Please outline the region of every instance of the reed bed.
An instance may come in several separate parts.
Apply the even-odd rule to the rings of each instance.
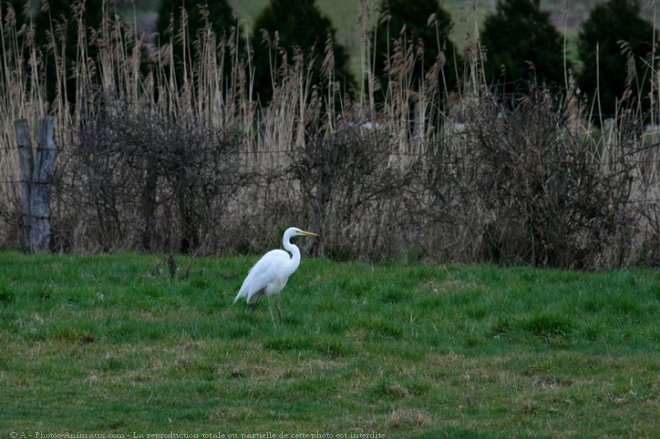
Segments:
[[[143,40],[108,1],[99,30],[84,26],[82,4],[75,6],[79,42],[73,56],[65,46],[66,23],[53,19],[49,45],[36,46],[30,26],[19,27],[10,8],[4,2],[0,17],[3,68],[0,72],[0,212],[0,246],[19,247],[18,157],[15,148],[14,121],[27,118],[34,127],[41,116],[56,116],[59,154],[52,190],[53,250],[71,252],[129,250],[215,254],[260,251],[276,242],[278,232],[291,224],[314,229],[324,237],[306,251],[339,259],[390,259],[475,262],[485,260],[507,264],[593,268],[660,263],[660,163],[657,136],[644,129],[650,117],[623,101],[615,117],[596,128],[591,122],[593,104],[576,95],[569,73],[564,90],[537,89],[524,96],[497,96],[485,82],[481,67],[484,53],[477,40],[468,42],[460,87],[450,91],[444,82],[442,56],[417,80],[413,73],[423,48],[401,38],[392,45],[386,84],[375,82],[367,28],[376,13],[371,2],[363,1],[355,24],[362,27],[362,73],[357,90],[345,90],[333,76],[333,42],[314,55],[295,50],[281,57],[272,73],[272,101],[260,103],[251,82],[253,71],[250,46],[241,45],[237,28],[216,36],[208,26],[192,42],[185,39],[185,26],[180,35],[187,54],[176,54],[174,41],[155,43]],[[312,82],[311,67],[314,57],[321,57],[324,68],[319,83]],[[652,61],[645,77],[655,83],[659,73]],[[282,53],[275,38],[264,36],[274,53]],[[56,75],[47,75],[48,58],[55,61]],[[654,87],[654,102],[660,102],[660,89]]]

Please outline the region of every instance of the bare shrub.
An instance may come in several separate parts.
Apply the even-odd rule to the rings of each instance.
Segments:
[[[78,174],[78,184],[74,186],[61,186],[62,199],[71,203],[70,210],[76,221],[85,223],[88,238],[104,249],[130,247],[144,249],[188,252],[202,248],[203,238],[217,228],[223,211],[239,188],[245,176],[239,166],[238,152],[242,137],[237,130],[213,128],[205,119],[185,114],[164,114],[142,108],[137,112],[119,103],[88,115],[81,124],[71,161],[66,165],[66,172]],[[75,206],[86,207],[82,212]]]
[[[414,185],[409,188],[409,192],[417,200],[411,204],[416,226],[421,232],[423,252],[434,260],[448,262],[471,262],[480,259],[483,245],[481,240],[486,209],[477,189],[479,163],[470,156],[465,133],[457,135],[447,128],[443,134],[425,144],[423,154],[419,156],[415,164]]]
[[[597,266],[604,251],[613,246],[622,226],[636,222],[631,209],[631,186],[636,168],[635,155],[638,151],[640,132],[634,118],[618,120],[624,133],[611,143],[594,142],[592,138],[575,136],[565,128],[564,117],[560,107],[545,93],[537,93],[505,102],[483,101],[471,111],[470,153],[478,168],[476,188],[487,211],[484,227],[484,256],[499,263],[525,263],[580,268]]]
[[[410,211],[405,208],[408,169],[400,167],[395,152],[395,147],[387,130],[367,129],[347,123],[336,132],[329,134],[317,134],[308,139],[304,147],[297,149],[293,155],[291,171],[295,179],[299,182],[306,215],[311,228],[321,233],[323,249],[330,257],[343,258],[368,257],[378,259],[390,257],[405,247],[405,232],[406,217]]]

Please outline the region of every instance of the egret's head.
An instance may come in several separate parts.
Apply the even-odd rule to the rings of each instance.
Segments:
[[[319,235],[315,233],[307,231],[305,231],[295,227],[291,227],[286,230],[284,235],[289,237],[303,236],[318,237]]]

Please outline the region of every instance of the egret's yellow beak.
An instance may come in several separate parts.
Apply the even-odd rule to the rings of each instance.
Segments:
[[[321,235],[312,232],[306,231],[301,231],[302,235],[306,236],[317,237]]]

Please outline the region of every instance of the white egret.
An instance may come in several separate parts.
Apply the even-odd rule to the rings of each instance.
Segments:
[[[264,295],[268,298],[272,295],[279,294],[286,284],[289,278],[297,269],[302,259],[298,247],[290,242],[293,237],[300,236],[310,236],[315,237],[320,235],[315,233],[302,230],[295,227],[290,227],[283,234],[283,246],[285,250],[275,249],[268,252],[251,268],[233,302],[235,304],[240,298],[246,298],[248,305],[255,306],[260,297]],[[274,319],[269,299],[269,308],[274,325]],[[278,311],[281,320],[281,314],[278,301]]]

